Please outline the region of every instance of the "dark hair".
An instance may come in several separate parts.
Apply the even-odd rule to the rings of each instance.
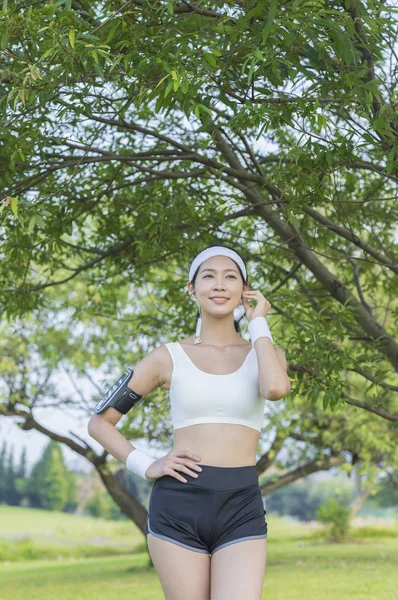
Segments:
[[[206,249],[215,247],[217,246],[225,248],[236,251],[232,248],[228,246],[219,244],[213,244],[203,249],[202,251]],[[244,285],[248,283],[248,279],[245,280],[245,279],[241,270],[238,264],[237,264],[235,260],[234,262],[238,268],[240,274]],[[195,284],[195,280],[196,278],[201,265],[199,265],[195,272],[193,277],[191,281],[194,286]],[[246,273],[247,271],[247,267],[245,262],[243,258],[241,257],[242,260],[246,268]],[[231,260],[233,260],[232,257]]]

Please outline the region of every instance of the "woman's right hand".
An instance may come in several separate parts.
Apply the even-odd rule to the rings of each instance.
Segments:
[[[173,450],[160,459],[153,462],[145,472],[145,476],[149,479],[158,479],[164,476],[168,475],[186,483],[186,479],[180,475],[177,471],[182,471],[196,478],[199,476],[194,471],[202,471],[202,468],[194,461],[201,461],[200,457],[196,456],[192,452],[181,450]]]

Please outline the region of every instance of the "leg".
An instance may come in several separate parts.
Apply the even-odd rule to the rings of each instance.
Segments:
[[[264,580],[266,561],[267,538],[246,540],[231,544],[214,552],[211,558],[211,600],[261,600]]]
[[[171,542],[153,536],[148,533],[147,538],[148,548],[154,565],[159,577],[162,588],[165,595],[165,600],[210,600],[210,558],[209,554],[187,549]]]

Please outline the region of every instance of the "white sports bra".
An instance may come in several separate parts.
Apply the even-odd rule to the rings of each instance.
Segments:
[[[240,424],[261,431],[263,424],[265,400],[259,392],[257,355],[254,348],[251,349],[240,368],[232,373],[222,375],[206,373],[195,366],[179,342],[170,342],[165,344],[172,358],[173,368],[169,393],[170,397],[170,412],[174,429],[202,423],[223,423]]]

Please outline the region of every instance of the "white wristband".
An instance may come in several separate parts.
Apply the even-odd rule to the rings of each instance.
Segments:
[[[273,339],[267,322],[265,317],[256,317],[250,321],[248,327],[249,332],[252,343],[253,348],[255,343],[260,337],[268,337],[273,343]]]
[[[148,479],[145,474],[150,465],[157,460],[149,455],[141,449],[136,448],[127,456],[126,463],[126,468],[131,471],[137,474],[143,478]]]

